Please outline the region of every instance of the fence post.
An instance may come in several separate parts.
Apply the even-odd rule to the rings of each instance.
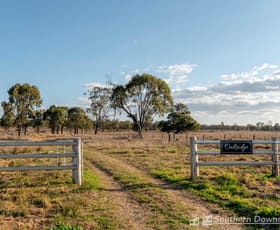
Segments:
[[[197,150],[197,146],[196,142],[197,138],[195,137],[190,137],[190,146],[191,162],[191,179],[194,179],[198,177],[199,175],[199,166],[197,166],[198,160]]]
[[[272,156],[272,161],[274,164],[272,166],[272,176],[275,177],[279,176],[279,169],[278,162],[279,164],[278,149],[278,144],[276,142],[276,138],[272,138],[272,149],[273,153]]]
[[[76,138],[74,139],[75,145],[73,145],[73,152],[74,152],[76,156],[74,157],[73,158],[72,165],[76,168],[72,169],[72,180],[74,184],[82,185],[82,155],[81,140],[80,138]]]

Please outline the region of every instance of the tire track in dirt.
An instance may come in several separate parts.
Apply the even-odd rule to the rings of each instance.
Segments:
[[[102,153],[102,154],[95,152],[90,158],[86,158],[97,168],[102,168],[103,172],[99,169],[103,174],[106,174],[107,180],[114,181],[114,180],[110,172],[106,170],[106,165],[104,165],[109,163],[115,167],[119,167],[125,169],[129,175],[129,173],[137,174],[155,187],[161,188],[171,201],[174,202],[174,205],[179,204],[184,206],[189,219],[200,217],[200,218],[211,215],[219,216],[224,218],[236,216],[232,212],[224,210],[214,204],[209,203],[203,200],[199,197],[185,190],[177,190],[173,187],[166,183],[160,180],[154,178],[149,174],[141,169],[137,168],[129,163],[124,159],[118,159],[108,154]],[[224,230],[227,227],[220,225],[216,225],[214,226],[208,226],[207,229],[220,229]],[[240,225],[230,225],[230,229],[244,229],[244,227]],[[116,187],[120,188],[122,186],[115,182],[112,182]],[[141,225],[134,229],[148,229],[147,227],[141,228]],[[136,213],[133,210],[134,207],[131,206],[131,213]],[[122,196],[130,197],[131,196],[122,194]],[[149,212],[149,210],[141,210],[145,212]],[[130,218],[136,218],[133,214]],[[198,229],[204,229],[201,225]],[[139,206],[138,208],[136,204],[135,208],[139,210]],[[120,198],[114,197],[115,200]],[[124,190],[123,193],[127,193]],[[192,228],[189,225],[188,228]]]
[[[146,216],[150,213],[146,210],[143,210],[138,204],[138,203],[133,200],[128,193],[127,194],[121,185],[117,182],[105,171],[97,165],[91,160],[86,160],[90,165],[90,170],[98,177],[100,182],[102,185],[102,191],[105,197],[110,200],[111,206],[110,208],[115,210],[110,210],[114,213],[117,220],[120,224],[118,229],[131,230],[147,230],[152,229],[146,225],[147,221],[147,217]]]

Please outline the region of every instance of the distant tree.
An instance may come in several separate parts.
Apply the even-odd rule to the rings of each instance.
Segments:
[[[4,101],[4,102],[1,103],[1,105],[3,109],[4,112],[2,117],[1,120],[1,127],[2,125],[5,129],[14,126],[15,122],[15,114],[13,112],[13,106],[11,104]]]
[[[42,125],[43,127],[44,122],[43,120],[43,116],[45,112],[45,110],[38,110],[36,111],[35,111],[32,118],[33,120],[33,127],[36,128],[36,132],[39,133],[40,133],[40,129]]]
[[[279,123],[275,123],[274,128],[275,131],[279,131],[280,129],[280,124]]]
[[[125,112],[130,119],[132,119],[133,125],[133,129],[138,132],[139,137],[143,139],[142,131],[145,126],[151,121],[154,115],[162,115],[169,111],[172,105],[173,107],[173,100],[171,96],[171,92],[166,82],[160,79],[148,74],[144,74],[140,75],[136,74],[126,85],[118,85],[113,88],[112,96],[111,97],[112,107],[121,111]]]
[[[266,129],[266,130],[271,131],[273,130],[273,123],[270,119],[267,123],[266,127],[265,125]]]
[[[251,124],[247,124],[246,127],[247,130],[250,131],[256,130],[256,126],[255,126]]]
[[[112,120],[106,120],[106,129],[113,130],[131,130],[132,128],[132,123],[129,121],[120,121],[116,119]]]
[[[131,130],[133,127],[133,125],[131,121],[120,121],[119,124],[119,128],[123,130]]]
[[[101,126],[103,131],[104,127],[104,123],[106,119],[108,119],[110,111],[111,111],[110,99],[112,91],[112,89],[108,87],[100,87],[96,86],[89,90],[89,99],[91,102],[91,106],[90,110],[94,118],[95,123],[95,133],[96,135],[100,126]]]
[[[59,133],[59,131],[62,135],[63,131],[63,130],[66,125],[68,113],[68,107],[64,106],[59,106],[51,105],[45,112],[43,115],[43,120],[46,120],[50,129],[51,129],[52,134]]]
[[[265,125],[264,122],[258,122],[257,121],[256,126],[258,130],[262,130]]]
[[[83,129],[92,127],[92,121],[89,119],[84,110],[83,110],[79,107],[73,107],[68,110],[68,127],[74,130],[74,134],[78,134],[79,133],[79,129]]]
[[[164,132],[166,132],[170,134],[172,132],[176,134],[179,133],[184,132],[188,130],[196,130],[200,129],[200,124],[191,117],[190,112],[187,106],[182,103],[181,103],[174,105],[174,109],[172,112],[168,114],[167,119],[167,120],[160,121],[159,126],[160,130]]]
[[[18,136],[20,136],[23,128],[25,129],[25,134],[28,125],[30,124],[30,120],[35,108],[41,106],[42,102],[39,89],[35,86],[30,86],[29,84],[25,84],[21,85],[22,84],[17,83],[8,90],[9,98],[8,102],[2,102],[2,106],[4,111],[4,115],[3,117],[6,124],[11,124],[11,122],[14,118],[14,123],[17,127],[18,131]]]

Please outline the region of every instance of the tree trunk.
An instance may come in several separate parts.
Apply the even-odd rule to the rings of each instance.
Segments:
[[[18,126],[18,134],[19,138],[21,135],[21,131],[22,127],[20,126]]]
[[[75,127],[74,131],[75,135],[78,135],[79,131],[79,128]]]
[[[95,130],[94,134],[97,135],[98,131],[98,126],[97,121],[95,125]]]
[[[141,127],[138,127],[138,135],[140,139],[143,139],[143,136]]]
[[[138,135],[139,138],[142,139],[143,139],[142,128],[140,123],[137,118],[137,115],[129,114],[128,118],[129,116],[133,121],[133,127],[134,131],[137,131]]]
[[[28,134],[27,133],[27,126],[24,126],[24,135]]]
[[[62,135],[64,131],[64,127],[62,126],[61,126],[60,132]]]
[[[105,123],[102,119],[101,123],[101,127],[103,133],[105,129]]]
[[[52,134],[55,134],[55,127],[52,127],[51,130]]]
[[[134,125],[134,130],[137,131],[138,135],[139,138],[142,139],[143,139],[142,128],[139,121],[136,119]]]

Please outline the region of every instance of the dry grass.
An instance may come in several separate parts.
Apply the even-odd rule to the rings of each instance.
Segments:
[[[274,137],[280,138],[280,132],[247,132],[198,132],[176,135],[169,144],[167,134],[155,132],[151,133],[144,133],[145,140],[136,140],[133,132],[113,132],[96,135],[89,133],[82,134],[84,146],[88,156],[97,152],[120,162],[124,165],[135,167],[145,174],[162,179],[182,190],[191,191],[203,197],[211,202],[215,202],[224,207],[230,208],[240,215],[237,210],[228,206],[234,198],[247,206],[259,208],[250,211],[268,215],[273,212],[277,214],[279,210],[279,179],[270,177],[271,168],[266,166],[258,167],[213,167],[201,168],[201,177],[195,184],[188,180],[190,174],[188,141],[190,136],[196,136],[201,139],[252,139],[254,135],[256,139],[270,139]],[[36,172],[0,172],[0,229],[47,229],[59,223],[80,226],[86,229],[119,229],[123,224],[116,214],[116,207],[112,208],[112,203],[108,198],[106,192],[102,190],[102,184],[94,174],[89,163],[85,160],[85,183],[81,188],[71,183],[71,172],[54,171],[46,172],[42,171]],[[40,141],[48,139],[65,138],[73,138],[73,135],[66,133],[62,136],[47,133],[39,134],[31,133],[19,139],[15,134],[1,132],[1,141],[14,140]],[[16,165],[51,164],[56,163],[49,160],[0,160],[0,166]],[[52,149],[34,148],[29,147],[24,149],[18,148],[1,148],[0,153],[38,152],[57,151]],[[227,156],[234,160],[239,160],[240,157],[244,160],[265,160],[267,156],[239,156],[235,157]],[[154,217],[160,217],[163,224],[165,216],[171,214],[167,212],[166,214],[158,213]],[[176,210],[179,219],[181,210],[185,210],[178,203]],[[232,185],[227,187],[223,184],[230,180],[233,175]],[[158,222],[150,223],[150,227],[155,229]],[[159,195],[153,190],[149,191],[155,198]],[[170,226],[176,225],[176,221],[170,219]],[[138,193],[139,197],[145,199],[145,194]],[[203,160],[217,160],[206,156]],[[164,210],[164,202],[160,209]]]

